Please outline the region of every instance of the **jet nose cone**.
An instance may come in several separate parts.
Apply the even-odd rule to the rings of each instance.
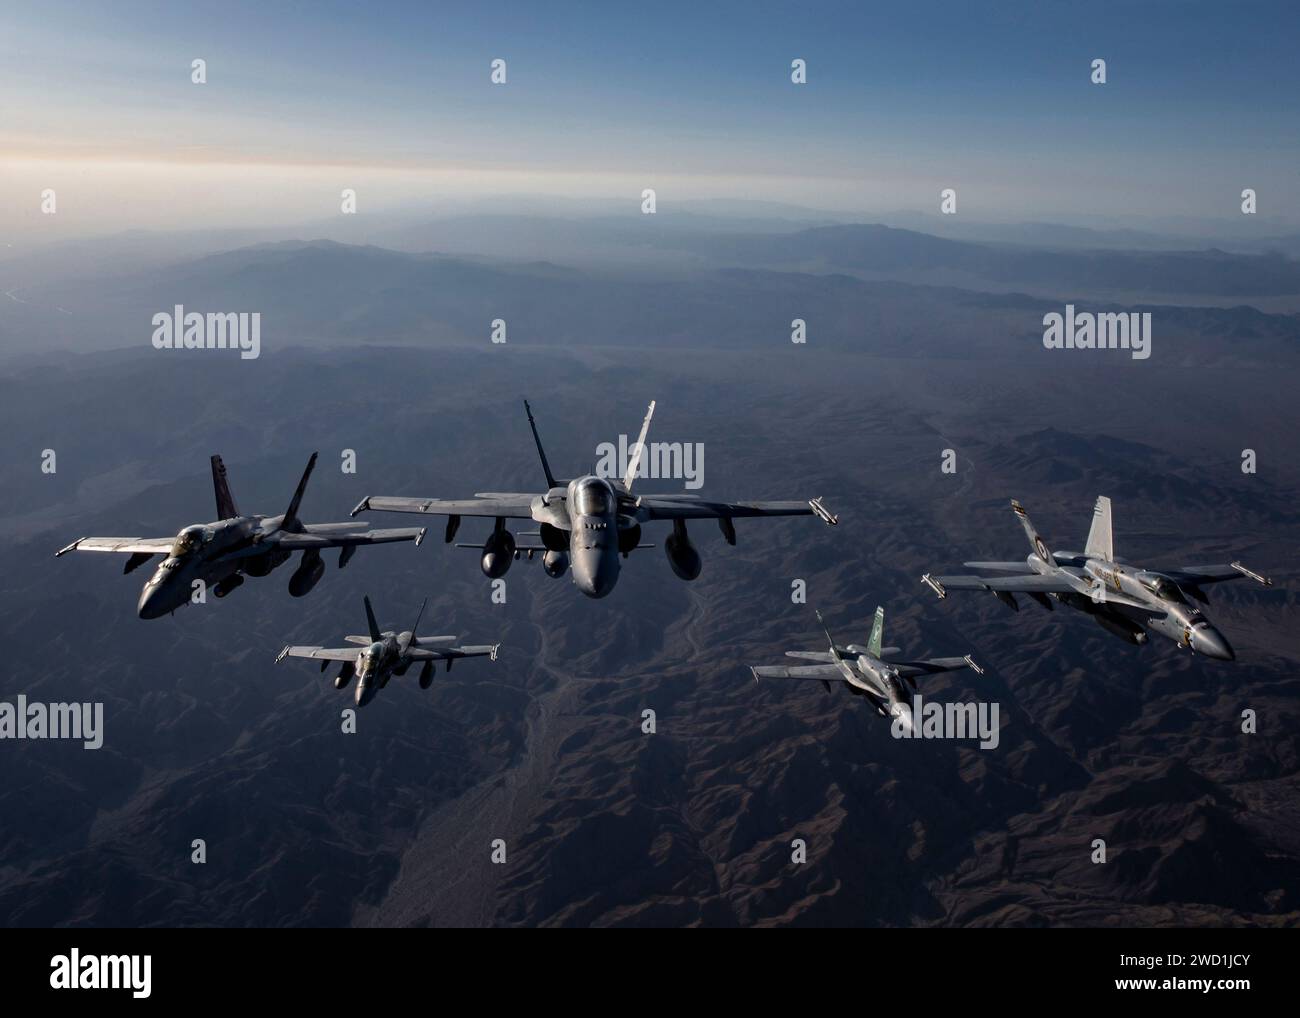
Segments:
[[[358,683],[356,687],[354,700],[357,707],[362,707],[374,698],[376,687],[369,678],[362,678]]]
[[[578,582],[579,589],[588,597],[599,599],[608,595],[614,589],[614,581],[604,575],[599,573],[584,578]]]
[[[1235,653],[1221,633],[1212,627],[1206,626],[1193,631],[1191,643],[1195,651],[1205,656],[1218,660],[1230,661],[1235,660]]]
[[[137,608],[138,617],[145,620],[157,618],[166,613],[169,609],[163,605],[154,588],[147,588],[141,593]]]

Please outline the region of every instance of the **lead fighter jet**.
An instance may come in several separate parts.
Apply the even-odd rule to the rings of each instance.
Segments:
[[[346,636],[345,641],[356,646],[341,648],[326,648],[318,646],[285,646],[276,659],[277,663],[289,656],[320,660],[323,673],[334,660],[343,664],[334,681],[335,689],[344,689],[355,673],[358,679],[354,701],[359,708],[371,701],[379,689],[384,688],[393,675],[403,676],[413,664],[423,663],[418,683],[423,690],[431,686],[436,662],[444,659],[449,673],[454,659],[487,656],[495,662],[500,645],[451,646],[458,638],[453,636],[420,637],[415,635],[428,598],[423,603],[412,630],[402,632],[380,631],[369,598],[365,595],[364,602],[368,626],[368,636]]]
[[[291,596],[302,597],[315,586],[325,571],[321,550],[340,547],[339,568],[345,566],[360,545],[408,541],[421,542],[424,528],[370,529],[362,521],[322,524],[303,524],[298,517],[299,506],[318,456],[313,453],[286,512],[280,516],[241,516],[230,493],[225,467],[220,456],[210,457],[218,518],[210,523],[187,526],[174,538],[83,537],[56,552],[56,558],[74,550],[130,554],[123,571],[129,573],[157,555],[165,556],[143,588],[137,607],[141,619],[154,619],[189,603],[197,580],[212,588],[216,598],[224,597],[243,583],[245,576],[263,577],[301,550],[302,560],[287,585]]]
[[[1010,608],[1019,610],[1014,594],[1024,593],[1050,611],[1053,606],[1051,599],[1093,616],[1104,629],[1134,644],[1145,644],[1148,630],[1173,639],[1180,646],[1216,660],[1235,660],[1233,649],[1197,606],[1188,602],[1184,593],[1203,603],[1209,603],[1203,585],[1248,577],[1268,587],[1272,582],[1237,562],[1172,569],[1144,569],[1114,555],[1110,498],[1099,496],[1084,552],[1051,553],[1035,529],[1023,507],[1013,499],[1011,505],[1027,535],[1032,551],[1024,562],[965,562],[966,567],[1015,574],[996,576],[922,576],[922,580],[942,599],[950,589],[989,591]]]
[[[481,570],[490,579],[502,577],[521,552],[543,552],[543,568],[552,579],[563,576],[572,563],[572,581],[587,597],[602,598],[612,591],[620,574],[620,559],[641,545],[642,523],[671,520],[673,531],[665,540],[665,551],[675,575],[688,582],[697,578],[701,570],[701,558],[687,536],[687,520],[716,519],[728,544],[737,543],[733,519],[769,516],[816,515],[830,526],[839,522],[818,500],[790,501],[715,502],[684,494],[633,496],[632,490],[655,405],[651,402],[624,478],[613,481],[591,474],[567,481],[554,478],[526,400],[525,409],[547,483],[546,493],[478,493],[473,499],[455,500],[378,496],[366,496],[353,511],[353,515],[368,509],[448,516],[445,540],[452,543],[464,515],[494,519],[494,529],[482,545],[462,544],[457,547],[481,548]],[[520,546],[506,525],[510,519],[535,521],[539,526],[540,546]]]
[[[884,615],[884,607],[877,607],[867,646],[852,644],[839,646],[825,627],[820,611],[815,614],[828,640],[829,650],[825,652],[788,651],[786,656],[818,663],[804,666],[763,666],[750,668],[756,680],[766,677],[821,680],[828,691],[831,680],[844,681],[852,694],[866,697],[881,716],[901,717],[905,728],[911,726],[911,707],[901,680],[905,680],[915,690],[915,676],[941,673],[969,668],[982,675],[983,671],[972,659],[970,655],[914,661],[893,660],[902,651],[897,647],[882,647]]]

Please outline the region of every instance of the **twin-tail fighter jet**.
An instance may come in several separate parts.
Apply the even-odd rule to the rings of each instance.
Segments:
[[[138,603],[138,615],[144,619],[156,619],[190,602],[199,581],[221,599],[241,585],[246,576],[262,577],[290,559],[294,552],[302,551],[301,561],[287,584],[290,594],[298,598],[309,592],[325,574],[321,550],[340,547],[339,568],[345,566],[360,546],[404,541],[421,542],[425,528],[369,529],[364,521],[305,525],[298,517],[300,503],[318,455],[313,452],[286,512],[278,516],[242,515],[234,504],[221,456],[210,457],[218,518],[214,522],[186,526],[174,537],[83,537],[56,552],[56,558],[74,550],[129,554],[123,572],[129,573],[158,555],[165,556],[143,588]]]
[[[705,500],[691,494],[633,495],[633,489],[655,405],[651,402],[623,479],[609,480],[591,473],[572,480],[556,480],[545,454],[530,407],[525,400],[525,408],[547,484],[545,493],[481,493],[467,500],[379,496],[366,496],[352,513],[373,510],[447,516],[445,541],[453,542],[463,516],[493,518],[495,527],[482,544],[457,544],[481,550],[481,571],[491,579],[502,578],[519,554],[543,552],[543,566],[549,577],[560,578],[571,566],[573,582],[583,594],[593,598],[605,597],[615,588],[620,572],[620,558],[644,546],[641,542],[643,524],[667,520],[674,527],[663,546],[675,575],[689,582],[699,576],[703,562],[687,534],[687,520],[716,519],[728,544],[737,543],[733,519],[754,517],[815,515],[830,526],[839,521],[818,500],[725,502]],[[508,520],[527,520],[538,523],[541,545],[520,545],[507,527]]]
[[[911,726],[911,708],[902,680],[916,690],[915,677],[970,668],[982,675],[983,671],[969,655],[912,661],[896,660],[901,651],[899,647],[883,647],[884,608],[878,606],[867,645],[838,645],[826,627],[819,610],[816,614],[828,641],[829,649],[823,652],[787,651],[787,656],[817,663],[798,666],[762,666],[750,668],[755,678],[783,678],[820,680],[829,692],[831,681],[843,681],[851,694],[867,697],[880,715],[900,718],[905,727]]]
[[[1053,600],[1091,616],[1107,631],[1137,645],[1145,644],[1149,630],[1174,640],[1178,646],[1216,660],[1235,660],[1235,654],[1225,637],[1187,597],[1208,604],[1203,585],[1247,577],[1269,587],[1272,581],[1237,563],[1183,566],[1176,568],[1142,568],[1114,555],[1111,500],[1103,495],[1095,503],[1093,519],[1084,552],[1050,552],[1022,506],[1014,500],[1010,503],[1027,536],[1032,550],[1026,561],[977,561],[963,563],[966,567],[1011,575],[922,576],[922,580],[942,599],[949,590],[987,590],[1013,610],[1020,608],[1014,595],[1021,592],[1051,611]]]
[[[287,656],[320,660],[323,673],[331,662],[341,662],[342,666],[334,681],[335,688],[341,690],[356,675],[355,703],[359,707],[366,705],[389,681],[392,676],[403,676],[413,664],[423,664],[418,680],[421,689],[431,686],[437,661],[444,661],[449,672],[455,659],[486,656],[495,661],[501,644],[456,646],[456,636],[417,636],[416,631],[428,600],[423,603],[411,631],[380,631],[369,597],[363,599],[368,625],[368,635],[346,636],[344,641],[354,646],[339,648],[315,646],[285,646],[276,659],[277,664]]]

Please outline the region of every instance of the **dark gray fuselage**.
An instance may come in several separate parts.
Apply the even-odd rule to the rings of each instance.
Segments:
[[[259,551],[256,547],[263,537],[276,531],[283,517],[245,516],[186,527],[178,535],[169,552],[143,587],[138,604],[138,616],[143,619],[157,618],[191,602],[196,590],[196,581],[202,581],[202,589],[211,588],[217,597],[224,596],[247,575],[258,577],[266,575],[290,557],[290,552],[271,546]],[[319,553],[305,553],[303,563],[291,584],[291,592],[298,596],[307,593],[324,572]]]

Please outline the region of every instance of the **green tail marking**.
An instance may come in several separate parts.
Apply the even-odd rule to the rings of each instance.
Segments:
[[[884,612],[883,607],[877,606],[873,624],[868,643],[868,652],[878,658],[882,648]]]

